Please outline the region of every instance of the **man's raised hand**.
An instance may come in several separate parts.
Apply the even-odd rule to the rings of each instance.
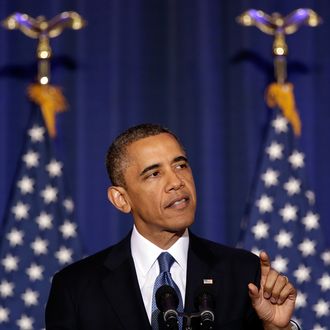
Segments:
[[[290,282],[287,277],[280,274],[271,267],[270,259],[266,252],[261,252],[260,257],[261,273],[260,286],[259,290],[253,283],[249,283],[248,288],[253,307],[261,320],[263,321],[265,329],[291,329],[289,324],[294,310],[297,293],[296,290]]]

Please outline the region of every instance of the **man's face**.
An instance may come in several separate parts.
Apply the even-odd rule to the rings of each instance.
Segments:
[[[126,184],[126,191],[127,199],[131,209],[135,224],[140,233],[147,238],[154,240],[165,232],[176,233],[182,233],[184,229],[193,224],[196,205],[196,195],[194,181],[191,170],[184,152],[174,137],[166,133],[161,134],[144,138],[133,143],[127,148],[128,166],[124,172],[124,177]]]

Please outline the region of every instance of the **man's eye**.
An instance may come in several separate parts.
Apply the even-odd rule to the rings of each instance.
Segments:
[[[188,166],[188,164],[186,163],[180,163],[182,164],[179,164],[178,163],[177,168],[181,169],[189,167]]]
[[[151,173],[147,176],[150,177],[155,177],[159,176],[159,171],[156,171]]]

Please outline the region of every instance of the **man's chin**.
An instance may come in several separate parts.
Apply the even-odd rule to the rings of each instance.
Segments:
[[[177,236],[182,236],[186,229],[190,227],[194,222],[194,220],[190,220],[192,221],[185,221],[182,223],[179,222],[174,225],[171,226],[165,230],[171,233],[179,235]]]

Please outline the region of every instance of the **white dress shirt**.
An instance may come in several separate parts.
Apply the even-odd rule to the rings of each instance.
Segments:
[[[151,322],[152,307],[153,291],[155,279],[159,274],[159,265],[157,259],[160,254],[165,251],[169,253],[174,257],[175,261],[170,269],[171,275],[178,287],[182,296],[183,306],[185,302],[186,277],[187,271],[187,263],[189,240],[189,236],[187,228],[182,236],[167,250],[163,250],[142,236],[134,225],[131,237],[131,250],[140,289],[149,320]]]

